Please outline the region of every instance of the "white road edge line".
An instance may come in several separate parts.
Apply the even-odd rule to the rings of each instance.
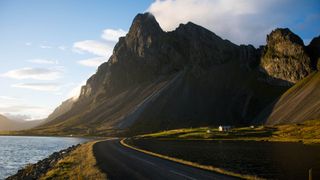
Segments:
[[[194,180],[198,180],[197,179],[186,175],[175,171],[174,170],[170,170],[170,172],[171,172],[178,175],[182,176],[188,179]]]
[[[131,156],[133,158],[137,159],[144,162],[154,166],[157,166],[155,164],[147,160],[137,157],[138,156],[128,155]]]

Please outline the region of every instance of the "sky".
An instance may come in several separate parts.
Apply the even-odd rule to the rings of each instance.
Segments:
[[[28,120],[45,118],[49,114],[63,101],[72,97],[77,97],[80,88],[95,71],[100,64],[107,61],[119,37],[125,36],[136,14],[148,11],[154,14],[161,27],[166,31],[172,31],[181,23],[194,22],[214,32],[221,37],[237,44],[252,44],[257,47],[264,44],[266,35],[277,27],[287,27],[297,34],[308,44],[313,37],[320,35],[320,0],[314,0],[218,0],[163,0],[159,1],[145,0],[89,0],[0,0],[0,113],[13,118],[20,118]]]

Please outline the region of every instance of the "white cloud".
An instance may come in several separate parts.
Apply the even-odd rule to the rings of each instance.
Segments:
[[[58,64],[58,61],[56,60],[40,59],[32,59],[27,61],[33,63],[38,64]]]
[[[63,46],[58,46],[58,49],[62,50],[63,51],[64,51],[68,48],[67,47],[62,45]]]
[[[121,29],[106,29],[102,32],[104,33],[100,36],[104,39],[108,41],[118,42],[116,41],[118,41],[120,37],[125,36],[127,32]]]
[[[45,49],[51,49],[53,47],[46,45],[40,45],[40,48]]]
[[[275,7],[288,7],[284,5],[285,1],[280,2],[275,0],[206,0],[157,0],[151,4],[147,11],[151,12],[156,18],[162,28],[167,31],[174,30],[181,23],[186,23],[189,21],[193,22],[207,28],[223,38],[228,39],[237,44],[246,43],[250,43],[256,45],[264,44],[266,35],[268,33],[282,20],[282,12],[274,11]]]
[[[32,44],[32,42],[26,42],[25,45],[27,46],[31,46]]]
[[[94,57],[96,58],[92,58],[78,61],[78,63],[84,66],[93,67],[97,67],[108,60],[106,57]]]
[[[104,43],[92,40],[86,40],[84,41],[75,42],[73,45],[75,52],[79,51],[83,51],[87,52],[100,56],[108,57],[111,56],[114,44],[112,43],[113,44],[108,43]]]
[[[13,106],[0,106],[0,112],[3,113],[8,113],[21,112],[25,110],[37,110],[41,107],[36,106],[22,105],[15,105]]]
[[[19,98],[8,96],[0,96],[0,99],[5,100],[13,101],[20,100]]]
[[[63,67],[60,67],[56,66],[58,67],[48,68],[35,68],[27,67],[19,69],[11,70],[1,75],[1,76],[16,79],[27,79],[46,80],[54,80],[60,78],[63,72]]]
[[[54,83],[20,83],[18,84],[13,84],[12,87],[28,89],[40,91],[59,91],[61,88],[60,84]]]

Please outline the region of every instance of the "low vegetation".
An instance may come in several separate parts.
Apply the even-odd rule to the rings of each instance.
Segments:
[[[194,128],[178,129],[165,131],[137,136],[137,138],[154,138],[172,140],[236,140],[245,140],[268,141],[300,142],[309,143],[320,143],[320,120],[313,120],[311,121],[307,121],[303,123],[297,124],[291,124],[275,126],[270,127],[266,126],[248,127],[243,127],[233,128],[228,131],[221,131],[216,127],[206,127]]]
[[[96,165],[96,161],[94,156],[92,147],[95,142],[89,142],[87,143],[80,146],[80,147],[73,151],[66,157],[62,159],[51,169],[43,176],[39,179],[73,179],[77,180],[86,179],[107,179],[106,175],[101,172]]]

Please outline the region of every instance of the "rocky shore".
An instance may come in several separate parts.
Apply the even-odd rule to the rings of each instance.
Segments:
[[[28,165],[22,169],[21,169],[14,175],[8,177],[7,180],[29,180],[38,179],[52,168],[53,168],[56,163],[60,160],[68,155],[74,150],[81,145],[79,143],[78,145],[74,145],[66,149],[62,150],[58,152],[55,152],[48,157],[44,159],[37,162],[38,163]]]

